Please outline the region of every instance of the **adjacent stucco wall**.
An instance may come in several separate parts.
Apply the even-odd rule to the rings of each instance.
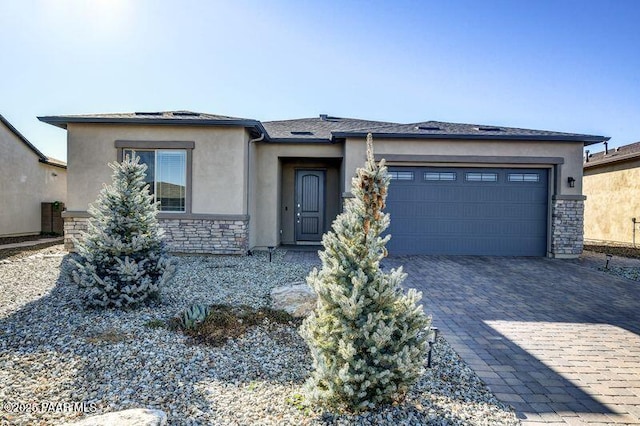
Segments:
[[[640,159],[620,163],[600,166],[585,169],[584,176],[584,194],[588,197],[585,202],[584,227],[584,237],[588,242],[629,245],[633,244],[633,218],[640,222]],[[640,225],[636,225],[636,244],[640,239]]]
[[[263,142],[255,144],[255,155],[251,154],[256,162],[250,173],[253,177],[255,184],[251,189],[250,199],[254,206],[250,208],[252,212],[250,223],[250,247],[278,246],[282,241],[280,233],[282,220],[280,216],[282,197],[282,160],[289,159],[316,159],[329,158],[340,159],[343,155],[343,146],[339,144],[316,144],[312,143],[300,144],[283,144]],[[331,191],[327,184],[327,194]]]
[[[40,162],[37,154],[4,125],[0,122],[0,158],[2,162],[0,169],[0,197],[3,207],[0,216],[0,236],[37,234],[41,232],[41,202],[66,202],[67,171],[63,168],[53,166]]]
[[[247,133],[245,129],[240,127],[223,127],[115,125],[80,124],[68,124],[68,211],[86,211],[89,204],[95,201],[104,183],[111,182],[111,170],[107,163],[117,160],[117,150],[114,145],[116,140],[155,141],[192,141],[196,143],[193,151],[192,202],[192,214],[246,215],[246,175]]]

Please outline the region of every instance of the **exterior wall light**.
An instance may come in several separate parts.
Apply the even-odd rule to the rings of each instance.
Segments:
[[[574,186],[575,188],[575,178],[573,177],[568,177],[568,183],[569,187],[573,188]]]

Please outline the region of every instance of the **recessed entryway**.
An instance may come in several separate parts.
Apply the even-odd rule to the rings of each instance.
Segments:
[[[280,242],[283,245],[319,245],[325,232],[331,229],[331,224],[340,211],[341,206],[340,171],[341,161],[333,158],[323,159],[309,159],[287,158],[281,160]]]

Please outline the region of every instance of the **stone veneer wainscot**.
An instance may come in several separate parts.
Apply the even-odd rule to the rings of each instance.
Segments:
[[[578,196],[572,197],[564,196],[554,197],[552,206],[551,249],[552,254],[557,258],[568,257],[577,257],[582,253],[583,249],[584,206],[584,196]]]
[[[179,219],[158,217],[161,228],[165,230],[165,240],[169,251],[185,253],[220,254],[232,254],[241,255],[246,253],[248,249],[248,218],[241,216],[222,216],[210,218],[197,218],[187,217]],[[81,238],[81,232],[86,231],[88,218],[86,214],[74,215],[66,213],[64,217],[64,243],[67,250],[74,251],[73,239]]]

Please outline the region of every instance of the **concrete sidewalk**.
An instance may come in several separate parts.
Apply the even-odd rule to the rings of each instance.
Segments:
[[[16,243],[6,244],[0,245],[0,250],[19,248],[30,247],[43,244],[47,244],[51,243],[58,242],[62,243],[64,238],[62,237],[51,237],[49,238],[42,238],[37,240],[27,241]]]

